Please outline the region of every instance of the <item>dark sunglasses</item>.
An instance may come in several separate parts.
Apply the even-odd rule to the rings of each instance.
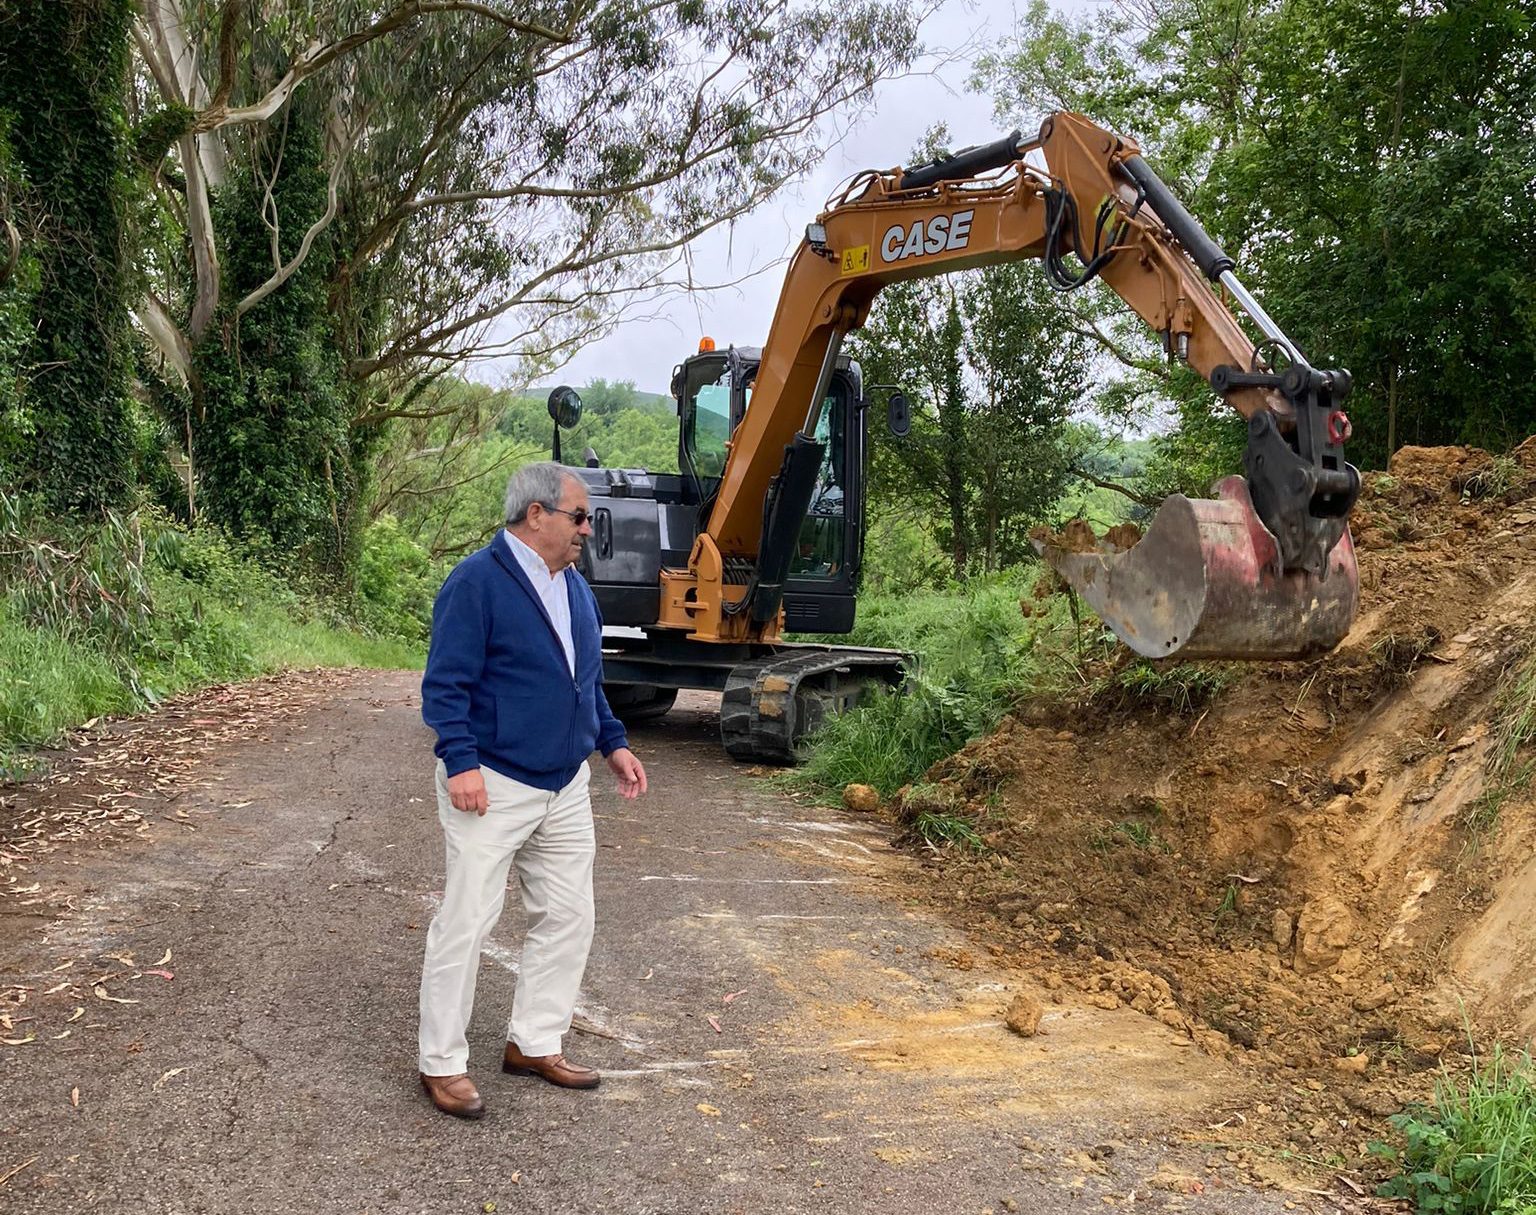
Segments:
[[[556,507],[546,507],[545,509],[553,513],[558,513],[568,516],[578,528],[587,523],[593,516],[585,509],[579,508],[574,511]]]

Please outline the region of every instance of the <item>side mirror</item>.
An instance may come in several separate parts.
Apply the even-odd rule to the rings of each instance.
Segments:
[[[582,400],[575,390],[567,386],[559,386],[552,390],[549,396],[547,406],[549,415],[558,427],[568,429],[576,426],[582,415]]]
[[[908,398],[899,390],[892,393],[888,399],[887,416],[888,428],[894,437],[905,438],[911,430],[911,410]]]

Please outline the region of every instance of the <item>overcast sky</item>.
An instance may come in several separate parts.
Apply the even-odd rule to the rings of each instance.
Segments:
[[[696,350],[700,336],[711,335],[721,349],[730,344],[759,346],[765,341],[790,253],[835,187],[858,170],[906,165],[912,148],[935,123],[948,123],[952,148],[986,143],[1005,133],[993,116],[990,100],[965,89],[971,61],[1012,29],[1014,5],[1003,0],[950,0],[924,27],[924,43],[939,52],[917,65],[915,75],[879,84],[871,110],[850,127],[832,132],[843,136],[813,173],[746,217],[697,241],[692,250],[695,281],[728,283],[760,270],[742,286],[678,296],[653,308],[654,318],[623,321],[610,336],[587,347],[553,378],[580,387],[594,380],[631,381],[642,391],[666,393],[674,365]],[[495,384],[506,372],[493,361],[481,365],[474,377]]]

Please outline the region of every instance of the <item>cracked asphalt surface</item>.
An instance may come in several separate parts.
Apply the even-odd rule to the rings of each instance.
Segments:
[[[712,699],[688,694],[669,717],[631,732],[650,775],[651,793],[626,804],[595,762],[598,928],[568,1054],[605,1071],[601,1090],[580,1094],[501,1074],[496,1066],[514,985],[522,916],[514,891],[485,958],[471,1035],[471,1069],[490,1108],[478,1124],[448,1119],[430,1108],[414,1073],[415,994],[424,936],[442,880],[442,847],[431,794],[430,736],[420,722],[414,673],[356,672],[324,703],[210,759],[208,788],[182,801],[192,831],[168,822],[149,839],[61,849],[45,859],[43,878],[68,894],[72,910],[44,920],[10,911],[0,921],[0,983],[30,987],[35,1042],[0,1050],[0,1212],[628,1212],[1076,1212],[1113,1206],[1239,1213],[1282,1211],[1297,1195],[1247,1189],[1205,1168],[1213,1149],[1182,1137],[1243,1104],[1245,1084],[1140,1014],[1048,1004],[1044,1035],[1022,1040],[1000,1022],[1011,991],[1029,986],[925,904],[917,863],[890,847],[882,825],[785,797],[731,763],[719,749]],[[129,1004],[48,988],[110,954],[130,955],[139,980],[109,987]],[[1161,1165],[1205,1178],[1200,1197],[1148,1186]],[[149,972],[167,949],[166,978]]]

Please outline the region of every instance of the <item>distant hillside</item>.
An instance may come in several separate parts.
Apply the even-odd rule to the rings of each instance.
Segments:
[[[655,412],[674,413],[675,405],[671,397],[665,394],[640,391],[632,381],[609,382],[600,379],[586,385],[572,385],[582,398],[584,413],[595,416],[616,413],[625,409],[633,409],[649,413]],[[530,387],[525,393],[525,397],[545,402],[554,385]]]

